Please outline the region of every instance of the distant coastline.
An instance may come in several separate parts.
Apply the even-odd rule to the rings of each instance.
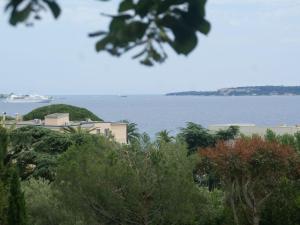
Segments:
[[[177,92],[167,93],[166,96],[291,96],[300,95],[300,86],[247,86],[245,87],[240,87],[224,88],[214,91],[191,91]]]

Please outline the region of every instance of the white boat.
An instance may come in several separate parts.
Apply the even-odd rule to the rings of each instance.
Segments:
[[[49,103],[53,100],[52,97],[39,95],[20,95],[12,94],[6,98],[5,102],[10,103]]]

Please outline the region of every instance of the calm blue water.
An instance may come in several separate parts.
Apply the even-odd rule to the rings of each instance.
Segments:
[[[254,123],[259,125],[300,124],[300,96],[241,97],[199,97],[189,96],[185,97],[173,96],[128,96],[126,99],[118,96],[55,96],[55,101],[52,103],[64,103],[87,108],[105,120],[110,121],[115,121],[127,119],[138,124],[140,130],[153,135],[160,130],[165,129],[175,132],[189,121],[199,123],[205,126],[210,124],[225,123]],[[16,113],[24,114],[36,108],[46,104],[17,104],[0,102],[0,112],[6,112],[12,115]]]

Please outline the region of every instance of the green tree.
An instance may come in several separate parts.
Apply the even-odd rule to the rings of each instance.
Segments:
[[[216,135],[216,138],[218,141],[221,140],[225,141],[230,140],[234,140],[239,134],[239,127],[235,126],[230,126],[228,129],[222,130],[217,131],[215,135]]]
[[[1,179],[0,182],[0,224],[3,225],[1,224],[5,225],[7,220],[7,207],[8,203],[7,194],[7,186]]]
[[[69,113],[70,119],[72,121],[84,121],[88,119],[90,119],[94,121],[102,121],[102,119],[101,119],[93,113],[88,110],[84,108],[63,104],[53,104],[35,109],[28,113],[23,116],[24,121],[25,120],[42,119],[47,115],[55,113]]]
[[[269,129],[268,128],[264,137],[266,140],[271,141],[278,141],[277,138],[277,137],[276,133]]]
[[[279,142],[283,144],[283,145],[287,145],[292,147],[295,148],[296,146],[296,140],[294,135],[288,134],[285,134],[277,136],[278,143]]]
[[[75,127],[71,126],[66,126],[68,127],[64,127],[61,129],[64,133],[71,134],[84,134],[88,133],[87,134],[92,132],[96,129],[95,128],[85,129],[80,126]]]
[[[25,205],[24,193],[21,191],[21,187],[19,178],[17,170],[14,168],[12,168],[11,175],[9,196],[8,217],[8,225],[26,225],[27,223],[27,218],[26,214]]]
[[[69,212],[66,208],[59,200],[59,194],[57,190],[53,189],[52,185],[49,181],[40,179],[30,179],[30,180],[23,182],[22,186],[25,194],[26,206],[28,217],[28,224],[33,225],[82,225],[82,219],[76,215]]]
[[[169,143],[173,141],[174,139],[174,137],[170,135],[170,132],[166,130],[163,130],[159,132],[156,135],[157,141],[160,143]]]
[[[233,143],[220,142],[214,147],[203,150],[199,152],[202,157],[202,163],[200,173],[202,176],[208,173],[212,170],[217,174],[221,181],[222,186],[227,196],[227,200],[232,209],[235,223],[237,225],[246,223],[247,224],[257,225],[261,224],[262,212],[267,202],[280,185],[283,179],[287,179],[295,180],[299,174],[298,170],[300,165],[299,157],[291,147],[274,142],[266,141],[259,137],[253,137],[246,139],[238,139]]]
[[[262,216],[261,225],[299,225],[300,223],[300,181],[295,181],[284,179],[279,186],[274,192],[270,198],[268,199],[262,212]]]
[[[265,135],[265,139],[269,141],[276,141],[282,144],[287,145],[293,147],[300,155],[300,132],[297,132],[293,134],[288,134],[278,135],[273,131],[269,129],[268,129]]]
[[[179,133],[179,137],[187,143],[189,154],[195,153],[199,148],[204,148],[209,146],[213,146],[215,143],[215,139],[212,134],[210,134],[208,130],[201,126],[201,125],[190,122],[189,122],[185,128],[181,128],[181,132]]]
[[[161,63],[168,57],[163,46],[168,45],[178,54],[188,55],[197,46],[198,40],[198,33],[207,35],[210,30],[210,24],[205,18],[205,10],[206,0],[140,0],[136,1],[132,0],[122,0],[119,5],[117,15],[107,15],[112,19],[107,31],[102,31],[91,33],[90,37],[102,37],[96,44],[96,51],[105,51],[114,56],[120,56],[133,49],[137,49],[141,50],[132,58],[143,58],[139,61],[143,64],[150,66],[157,62]],[[31,26],[34,20],[40,20],[42,16],[41,13],[46,9],[50,9],[54,17],[58,18],[61,13],[61,10],[56,0],[9,0],[4,9],[10,13],[10,24],[15,26],[19,23],[24,23]]]
[[[119,122],[126,123],[127,125],[127,131],[128,143],[133,143],[137,141],[140,137],[139,129],[138,128],[136,123],[130,122],[127,120],[123,120]]]
[[[0,126],[0,177],[3,170],[4,170],[4,166],[7,153],[8,141],[8,134],[6,129]]]
[[[6,177],[7,169],[5,164],[7,153],[8,138],[7,131],[6,129],[0,126],[0,224],[6,224],[6,212],[8,200],[7,198],[8,192],[8,185],[6,179]]]
[[[87,224],[120,224],[124,225],[128,224],[194,224],[198,215],[204,214],[202,205],[206,198],[202,194],[194,183],[192,173],[194,166],[194,160],[188,157],[185,149],[180,143],[173,143],[166,145],[159,149],[149,144],[146,150],[143,146],[120,146],[103,138],[97,145],[93,144],[89,144],[77,147],[72,147],[65,153],[61,159],[55,183],[57,188],[62,192],[61,196],[64,203],[72,211],[85,216]]]
[[[190,155],[196,152],[201,149],[208,147],[213,147],[219,141],[227,141],[235,139],[239,133],[239,128],[232,126],[225,130],[220,130],[216,132],[212,132],[198,124],[193,123],[189,122],[186,127],[181,129],[181,131],[178,135],[179,139],[183,140],[187,144],[188,150],[188,154]],[[213,171],[210,171],[206,177],[202,177],[200,178],[195,175],[195,180],[199,185],[208,187],[210,191],[211,191],[219,186],[219,179],[215,175]]]
[[[189,153],[190,154],[195,153],[198,149],[203,148],[210,147],[214,146],[217,142],[221,140],[226,141],[235,139],[238,135],[239,131],[238,127],[232,126],[225,130],[221,130],[216,132],[212,132],[198,124],[190,122],[188,122],[186,127],[185,128],[181,128],[181,132],[177,136],[186,143],[188,147]]]
[[[27,179],[31,177],[41,177],[45,179],[52,180],[54,179],[56,166],[57,164],[57,159],[61,153],[65,152],[71,145],[75,143],[75,139],[72,139],[69,135],[61,133],[44,128],[31,126],[28,126],[13,130],[10,134],[11,146],[11,160],[16,160],[19,169],[20,175],[22,179]]]

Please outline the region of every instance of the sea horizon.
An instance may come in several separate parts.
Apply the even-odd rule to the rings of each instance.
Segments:
[[[137,124],[141,132],[146,132],[153,136],[160,131],[166,129],[175,134],[188,122],[192,122],[200,124],[205,127],[214,124],[235,124],[248,123],[263,126],[275,126],[284,124],[291,125],[300,124],[300,119],[299,115],[300,109],[300,96],[176,96],[154,95],[128,95],[126,98],[119,95],[53,95],[54,99],[50,104],[67,104],[73,105],[86,108],[94,113],[101,118],[107,121],[113,121],[128,120]],[[36,108],[44,106],[49,104],[34,103],[6,103],[0,100],[0,110],[13,116],[17,113],[23,115]]]

